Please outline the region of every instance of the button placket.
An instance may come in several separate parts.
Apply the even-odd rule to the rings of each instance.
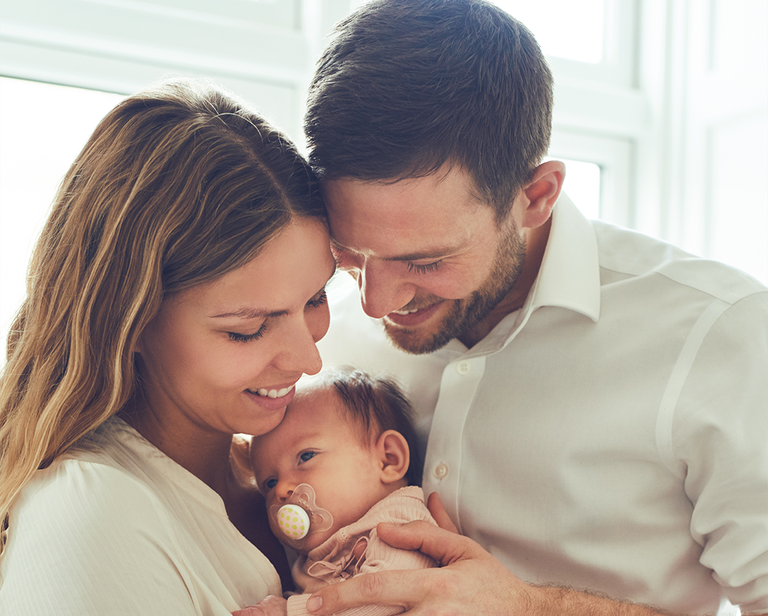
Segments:
[[[449,515],[460,525],[459,514],[459,481],[461,473],[462,443],[462,433],[474,397],[484,372],[485,357],[474,357],[470,359],[458,359],[446,365],[441,379],[439,395],[432,421],[425,459],[425,470],[423,478],[423,487],[426,493],[438,490]]]

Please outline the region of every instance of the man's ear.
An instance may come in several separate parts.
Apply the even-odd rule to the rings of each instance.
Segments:
[[[524,204],[524,210],[522,214],[522,227],[534,229],[544,224],[549,218],[561,191],[565,177],[565,164],[559,161],[552,160],[540,164],[536,169],[530,183],[523,187],[521,194]]]
[[[381,434],[375,445],[381,466],[381,481],[385,484],[390,484],[400,480],[406,475],[410,461],[410,456],[408,443],[401,433],[394,430],[388,430]]]

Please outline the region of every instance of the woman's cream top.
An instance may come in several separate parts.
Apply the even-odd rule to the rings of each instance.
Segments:
[[[267,558],[237,531],[228,518],[223,501],[211,488],[158,450],[118,417],[112,419],[83,441],[82,448],[38,472],[11,511],[7,549],[0,562],[0,613],[18,616],[54,613],[60,616],[107,615],[228,615],[233,611],[258,602],[268,594],[281,594],[280,578]]]

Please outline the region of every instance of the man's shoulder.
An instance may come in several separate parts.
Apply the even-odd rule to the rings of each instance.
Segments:
[[[654,279],[658,281],[662,280],[696,294],[704,294],[731,304],[735,303],[749,296],[768,293],[768,288],[752,277],[736,268],[720,262],[695,256],[671,244],[641,233],[599,221],[593,221],[597,241],[601,276],[604,282],[626,284],[633,280],[653,284]]]

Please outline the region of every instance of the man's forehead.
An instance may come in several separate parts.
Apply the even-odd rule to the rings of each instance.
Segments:
[[[474,234],[486,232],[488,224],[493,224],[493,212],[487,205],[478,203],[461,182],[445,180],[435,186],[435,178],[427,177],[390,184],[344,179],[327,181],[325,195],[332,239],[339,249],[363,253],[369,250],[387,258],[415,260],[443,256],[461,249]]]

